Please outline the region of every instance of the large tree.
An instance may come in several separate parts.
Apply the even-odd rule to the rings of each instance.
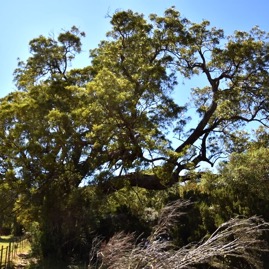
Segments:
[[[181,172],[194,169],[203,161],[213,165],[217,159],[232,150],[241,150],[247,136],[244,129],[245,125],[254,121],[266,125],[268,121],[268,83],[269,50],[267,34],[256,27],[249,32],[236,31],[232,36],[225,36],[223,30],[210,27],[209,22],[192,23],[173,8],[166,10],[163,17],[152,14],[147,21],[142,15],[129,10],[115,13],[111,18],[112,29],[107,35],[107,40],[100,42],[99,46],[90,52],[91,61],[87,67],[80,69],[71,68],[69,64],[81,49],[81,38],[85,34],[74,27],[70,30],[59,34],[58,38],[41,36],[29,42],[31,55],[26,62],[20,62],[15,72],[15,79],[18,90],[0,100],[0,170],[2,178],[14,185],[20,194],[20,200],[43,207],[34,213],[43,218],[43,224],[48,231],[47,236],[62,234],[63,214],[75,225],[76,219],[66,202],[82,182],[99,185],[101,190],[106,193],[117,190],[127,185],[159,190],[168,188],[180,180],[185,180],[188,176],[182,176]],[[192,79],[200,76],[204,84],[193,89],[178,85],[178,81]],[[190,104],[183,103],[180,98],[182,91],[189,92],[192,99]],[[65,238],[58,237],[58,244],[65,244]],[[51,223],[45,223],[48,215]]]
[[[192,23],[185,18],[181,18],[179,13],[173,9],[168,9],[163,18],[151,14],[149,23],[140,15],[129,11],[116,13],[111,20],[113,28],[108,34],[109,40],[101,43],[97,49],[91,51],[92,66],[96,73],[92,81],[86,86],[86,90],[94,97],[90,111],[97,115],[97,120],[92,116],[94,129],[93,136],[102,153],[102,180],[106,171],[107,188],[120,188],[124,179],[129,181],[131,185],[136,185],[147,188],[158,189],[166,188],[177,182],[181,171],[196,168],[202,161],[213,165],[217,159],[234,150],[242,150],[248,136],[244,129],[248,123],[255,121],[266,125],[268,100],[267,90],[268,82],[268,55],[267,34],[257,28],[253,28],[249,33],[236,31],[233,36],[225,37],[222,30],[209,27],[209,22],[205,21],[199,24]],[[181,86],[176,87],[178,80],[194,78],[199,75],[206,83],[200,87],[189,89],[192,99],[190,106],[196,108],[188,110],[188,105],[180,102]],[[195,121],[190,122],[191,116]]]

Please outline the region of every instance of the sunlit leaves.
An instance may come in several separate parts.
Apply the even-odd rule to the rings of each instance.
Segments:
[[[16,85],[19,89],[28,91],[30,87],[38,84],[43,81],[51,82],[58,79],[63,80],[67,80],[66,73],[68,69],[70,61],[75,57],[75,55],[81,51],[81,45],[80,37],[85,35],[84,33],[79,31],[77,27],[72,27],[72,30],[62,33],[58,36],[58,40],[55,40],[53,36],[49,37],[40,36],[30,41],[29,45],[32,56],[28,58],[27,62],[19,61],[18,68],[14,71]]]
[[[107,169],[109,174],[126,173],[148,166],[154,167],[167,162],[171,168],[170,173],[178,173],[182,170],[198,166],[200,162],[205,161],[212,164],[227,151],[243,148],[247,134],[239,133],[243,125],[255,121],[265,124],[267,119],[268,101],[266,88],[268,84],[268,57],[267,34],[256,27],[249,32],[236,31],[232,36],[226,37],[222,29],[211,27],[208,21],[193,23],[184,17],[172,6],[165,11],[163,17],[152,13],[148,20],[142,15],[129,10],[116,12],[111,18],[112,29],[107,34],[108,39],[100,42],[98,47],[90,51],[91,65],[81,69],[70,69],[69,64],[81,50],[81,39],[85,34],[75,27],[59,34],[58,38],[41,36],[30,41],[31,57],[25,62],[20,62],[14,76],[20,89],[25,90],[25,95],[20,95],[21,101],[4,101],[2,105],[10,119],[5,128],[10,128],[14,137],[18,136],[18,142],[24,149],[37,148],[30,140],[35,138],[42,148],[36,152],[49,151],[52,157],[63,165],[69,162],[81,173],[81,177],[96,175],[97,170]],[[190,111],[178,101],[182,88],[177,86],[178,79],[192,78],[197,76],[203,78],[204,85],[198,85],[191,90]],[[42,125],[35,128],[31,127],[40,117]],[[26,157],[34,155],[27,152]]]

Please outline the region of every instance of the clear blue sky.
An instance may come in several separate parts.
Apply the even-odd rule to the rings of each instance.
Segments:
[[[227,34],[231,34],[235,30],[249,30],[253,25],[258,25],[263,29],[269,32],[269,0],[263,0],[174,0],[77,0],[2,0],[0,11],[1,33],[0,57],[1,61],[0,70],[0,97],[4,96],[15,89],[13,82],[13,72],[17,65],[17,59],[26,60],[29,55],[28,49],[28,44],[30,40],[41,35],[47,35],[53,32],[56,34],[63,29],[68,29],[73,25],[77,26],[86,33],[87,37],[83,41],[83,48],[84,52],[77,61],[77,64],[82,66],[88,64],[88,52],[90,48],[96,47],[100,40],[105,39],[105,33],[110,29],[109,20],[106,16],[107,12],[111,14],[118,9],[131,9],[138,12],[147,15],[151,13],[163,14],[164,10],[173,5],[180,11],[182,15],[195,22],[199,22],[203,19],[211,20],[211,25],[224,29]]]

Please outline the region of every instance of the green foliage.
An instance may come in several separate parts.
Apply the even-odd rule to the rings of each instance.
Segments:
[[[165,191],[183,179],[188,182],[179,189],[183,197],[193,199],[196,203],[173,236],[183,244],[210,233],[223,222],[237,214],[246,215],[259,214],[268,220],[267,205],[267,178],[266,147],[269,138],[265,129],[257,130],[257,142],[249,144],[250,135],[245,127],[250,122],[256,121],[266,126],[268,117],[268,75],[269,59],[268,34],[255,27],[249,33],[237,31],[227,38],[222,29],[210,28],[210,22],[192,23],[173,8],[168,8],[162,17],[152,13],[147,21],[143,15],[129,10],[115,13],[111,18],[111,30],[107,34],[107,40],[101,41],[98,47],[90,51],[91,64],[81,69],[70,68],[70,63],[81,50],[81,39],[85,34],[75,27],[59,34],[57,38],[40,36],[29,42],[31,56],[24,62],[20,61],[14,74],[18,91],[13,92],[0,100],[0,195],[7,198],[5,208],[16,211],[16,221],[30,229],[33,223],[37,223],[38,231],[35,241],[43,256],[55,256],[61,258],[85,256],[93,236],[97,231],[108,237],[120,229],[148,233],[165,201],[177,198],[177,191]],[[193,176],[181,176],[181,172],[192,171],[203,162],[213,165],[218,158],[235,151],[227,165],[223,165],[219,175],[205,174],[200,182]],[[185,104],[175,96],[179,95],[178,78],[186,80],[198,76],[206,79],[205,85],[198,85],[191,92],[191,104]],[[9,219],[2,219],[3,223],[11,223]],[[191,105],[195,110],[186,109]]]
[[[268,148],[261,148],[257,149],[254,149],[242,154],[232,154],[229,164],[224,167],[222,172],[223,176],[223,185],[227,188],[227,192],[232,196],[235,209],[239,214],[246,215],[253,215],[255,214],[263,216],[267,220],[269,219],[268,210],[269,203],[268,196],[269,187],[268,178]]]
[[[85,36],[85,33],[79,31],[77,27],[73,26],[70,31],[67,31],[60,33],[56,41],[53,36],[48,38],[42,36],[34,39],[29,42],[31,56],[26,63],[19,61],[18,66],[14,73],[16,83],[18,88],[25,91],[29,91],[32,86],[44,83],[50,83],[54,81],[67,80],[68,65],[75,56],[76,54],[81,52],[81,42],[80,37]]]
[[[189,182],[180,187],[180,194],[186,199],[192,199],[196,205],[196,217],[191,220],[194,224],[198,222],[199,224],[191,233],[191,239],[197,235],[201,237],[204,234],[210,234],[219,226],[224,222],[237,216],[246,217],[257,215],[268,221],[269,217],[268,213],[269,205],[268,193],[269,189],[268,178],[268,148],[252,149],[243,153],[235,153],[231,155],[228,163],[224,163],[220,166],[219,175],[208,173],[204,174],[200,182]]]

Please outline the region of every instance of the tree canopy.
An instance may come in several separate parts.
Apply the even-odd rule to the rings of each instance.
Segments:
[[[151,15],[148,21],[140,14],[129,11],[118,12],[111,18],[112,30],[107,34],[108,40],[102,41],[98,47],[90,52],[92,64],[82,69],[69,69],[68,64],[81,49],[80,37],[84,35],[75,27],[59,35],[57,40],[40,36],[29,43],[32,56],[25,62],[21,62],[15,72],[15,80],[20,91],[12,93],[2,100],[1,118],[6,119],[2,124],[3,138],[8,139],[15,145],[13,156],[19,156],[16,170],[26,168],[33,173],[38,172],[31,170],[38,169],[44,175],[56,169],[56,165],[72,166],[79,175],[76,185],[86,178],[96,178],[101,173],[101,178],[110,181],[114,176],[126,178],[133,184],[149,188],[170,186],[178,181],[179,174],[183,170],[194,168],[204,161],[213,165],[218,158],[242,144],[247,135],[242,128],[249,122],[255,121],[267,125],[268,47],[267,34],[256,27],[249,32],[236,31],[233,36],[226,37],[221,29],[211,28],[208,20],[198,24],[181,17],[179,12],[171,8],[166,10],[164,16]],[[180,103],[180,94],[182,86],[177,85],[179,78],[190,79],[199,75],[207,80],[204,86],[190,89],[192,112],[188,114],[188,104]],[[44,166],[50,165],[52,159],[56,161],[53,169]],[[195,119],[194,125],[190,124],[191,118]],[[37,128],[35,122],[41,123]]]
[[[111,18],[111,29],[107,34],[107,39],[100,42],[97,48],[90,51],[89,65],[78,70],[70,65],[77,54],[81,52],[81,39],[86,34],[75,27],[59,34],[57,38],[40,36],[29,42],[31,56],[25,61],[19,61],[14,77],[18,89],[0,100],[0,170],[3,186],[8,183],[15,192],[10,200],[14,202],[14,195],[19,194],[15,207],[31,207],[29,214],[47,231],[46,236],[72,233],[71,227],[80,216],[71,214],[77,207],[77,200],[90,202],[80,193],[85,185],[92,186],[102,193],[107,195],[121,189],[135,186],[150,190],[166,190],[178,183],[191,179],[193,171],[205,162],[213,166],[221,157],[226,157],[232,152],[243,153],[249,148],[249,140],[252,136],[248,125],[254,122],[266,129],[268,123],[269,49],[267,33],[256,27],[247,32],[235,31],[233,35],[227,37],[223,30],[211,27],[209,22],[194,23],[183,17],[174,7],[166,10],[163,16],[152,14],[147,18],[130,10],[117,12]],[[203,85],[188,90],[179,82],[194,79]],[[181,101],[182,94],[188,92],[190,97],[188,104]],[[70,225],[63,230],[63,213]],[[66,246],[65,238],[59,238],[58,245]]]

